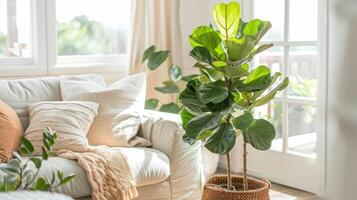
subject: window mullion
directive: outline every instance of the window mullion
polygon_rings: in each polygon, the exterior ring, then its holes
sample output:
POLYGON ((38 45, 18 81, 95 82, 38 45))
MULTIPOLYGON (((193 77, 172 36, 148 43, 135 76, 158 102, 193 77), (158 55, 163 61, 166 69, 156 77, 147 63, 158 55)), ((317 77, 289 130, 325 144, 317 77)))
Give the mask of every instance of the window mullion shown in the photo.
MULTIPOLYGON (((289 5, 290 1, 289 0, 285 0, 284 17, 284 49, 283 68, 282 70, 284 74, 288 74, 288 68, 289 60, 288 56, 289 52, 289 42, 288 44, 289 36, 289 5)), ((283 105, 283 124, 282 122, 283 130, 283 152, 286 153, 288 149, 289 125, 288 104, 288 95, 287 90, 284 90, 283 95, 283 99, 284 99, 282 103, 283 105)))

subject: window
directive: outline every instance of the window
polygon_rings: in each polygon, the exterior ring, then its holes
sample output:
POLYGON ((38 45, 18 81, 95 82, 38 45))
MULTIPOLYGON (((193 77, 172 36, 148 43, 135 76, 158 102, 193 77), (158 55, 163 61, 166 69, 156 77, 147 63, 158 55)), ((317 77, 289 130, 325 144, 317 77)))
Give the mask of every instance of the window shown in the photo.
MULTIPOLYGON (((28 59, 22 59, 25 58, 33 58, 32 33, 32 21, 31 4, 31 0, 15 1, 4 0, 0 0, 0 59, 10 61, 15 59, 13 58, 19 58, 18 61, 27 62, 25 61, 32 62, 28 59)), ((13 62, 9 62, 9 64, 16 64, 13 62)))
POLYGON ((254 60, 255 64, 264 64, 272 67, 272 71, 280 71, 289 76, 290 80, 289 88, 272 103, 259 109, 257 115, 268 117, 277 127, 277 136, 273 143, 273 149, 278 151, 287 152, 291 152, 304 155, 312 156, 316 155, 317 99, 318 65, 318 12, 318 0, 275 0, 274 2, 265 0, 254 0, 252 5, 253 17, 264 19, 271 21, 273 26, 271 30, 262 41, 264 43, 273 43, 274 47, 263 53, 254 60))
MULTIPOLYGON (((127 44, 131 18, 131 0, 93 0, 89 1, 83 0, 78 0, 74 1, 66 0, 0 0, 0 68, 3 69, 13 65, 12 69, 23 67, 27 69, 41 69, 47 73, 61 73, 61 70, 65 71, 69 68, 76 68, 80 67, 88 69, 102 67, 98 71, 104 70, 115 71, 123 71, 119 67, 124 67, 127 56, 127 44)), ((18 70, 20 74, 25 72, 18 70)))
POLYGON ((73 62, 74 59, 81 61, 86 58, 95 56, 97 61, 102 59, 100 58, 112 59, 121 54, 126 54, 130 17, 130 7, 131 1, 103 0, 92 0, 89 4, 87 0, 78 0, 74 1, 70 0, 61 0, 56 2, 57 56, 59 56, 58 62, 73 62))

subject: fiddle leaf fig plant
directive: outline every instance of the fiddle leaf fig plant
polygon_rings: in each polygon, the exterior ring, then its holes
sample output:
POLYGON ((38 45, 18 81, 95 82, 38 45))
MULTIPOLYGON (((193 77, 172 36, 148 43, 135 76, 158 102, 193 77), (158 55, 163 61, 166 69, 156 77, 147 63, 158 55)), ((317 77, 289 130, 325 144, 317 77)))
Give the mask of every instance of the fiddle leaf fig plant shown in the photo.
POLYGON ((42 155, 41 157, 33 156, 32 155, 35 150, 31 142, 24 137, 21 142, 20 153, 28 158, 26 159, 22 158, 17 152, 13 152, 14 158, 10 160, 5 164, 0 167, 0 171, 4 173, 4 177, 3 180, 0 180, 0 192, 5 192, 19 190, 30 190, 51 191, 58 187, 62 186, 72 181, 75 176, 76 175, 72 174, 65 176, 62 171, 52 172, 52 175, 50 179, 45 177, 39 176, 40 169, 44 161, 49 160, 47 159, 55 153, 52 150, 52 146, 56 143, 57 139, 56 132, 48 128, 43 132, 43 140, 42 155))
MULTIPOLYGON (((256 19, 245 22, 241 19, 240 4, 236 2, 231 2, 227 4, 221 3, 216 5, 213 10, 213 17, 214 25, 196 27, 188 38, 193 50, 189 53, 197 62, 194 66, 199 70, 200 74, 188 81, 185 88, 179 95, 179 100, 182 105, 181 115, 183 126, 186 132, 183 138, 186 142, 192 144, 199 140, 204 141, 207 149, 214 153, 227 156, 228 162, 230 163, 229 153, 235 145, 237 137, 243 137, 243 159, 244 190, 248 190, 247 177, 247 143, 256 149, 264 151, 270 149, 272 141, 276 134, 274 126, 268 120, 254 118, 254 109, 269 103, 275 97, 277 93, 284 90, 289 85, 289 79, 282 76, 281 72, 272 73, 269 67, 264 65, 256 66, 251 66, 250 61, 258 54, 270 48, 273 44, 261 44, 260 41, 272 26, 270 22, 256 19)), ((227 189, 231 189, 231 173, 228 169, 227 189)))

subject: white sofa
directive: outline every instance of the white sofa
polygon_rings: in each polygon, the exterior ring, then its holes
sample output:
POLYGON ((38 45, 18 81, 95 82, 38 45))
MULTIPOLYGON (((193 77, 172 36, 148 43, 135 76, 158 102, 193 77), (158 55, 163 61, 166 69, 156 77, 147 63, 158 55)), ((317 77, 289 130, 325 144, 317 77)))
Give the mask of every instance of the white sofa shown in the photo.
MULTIPOLYGON (((140 135, 152 142, 152 148, 122 148, 122 147, 112 148, 114 151, 120 148, 127 158, 132 172, 135 178, 137 187, 139 194, 138 200, 199 200, 204 180, 204 175, 208 176, 215 172, 218 161, 218 157, 211 154, 206 151, 202 151, 200 142, 191 146, 182 141, 183 130, 178 125, 180 121, 178 115, 163 113, 152 111, 144 111, 145 119, 141 128, 140 135)), ((55 77, 45 78, 17 80, 0 80, 0 99, 7 103, 15 109, 25 129, 28 127, 28 105, 40 101, 61 101, 61 95, 59 78, 55 77)), ((51 172, 60 170, 67 174, 73 173, 76 174, 75 179, 69 184, 59 189, 59 192, 66 194, 74 198, 90 199, 91 189, 87 181, 86 175, 83 170, 79 167, 75 161, 57 157, 52 157, 44 163, 40 175, 45 176, 51 176, 51 172)))

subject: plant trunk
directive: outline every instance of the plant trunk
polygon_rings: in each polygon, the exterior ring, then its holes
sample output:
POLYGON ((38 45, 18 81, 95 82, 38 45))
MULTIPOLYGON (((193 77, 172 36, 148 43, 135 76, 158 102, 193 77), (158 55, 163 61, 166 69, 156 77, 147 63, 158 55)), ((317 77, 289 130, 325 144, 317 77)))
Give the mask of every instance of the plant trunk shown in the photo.
POLYGON ((226 155, 227 161, 227 186, 228 190, 231 190, 232 186, 231 170, 230 156, 228 152, 226 155))
POLYGON ((249 189, 248 186, 247 171, 247 144, 244 140, 243 149, 243 188, 244 190, 248 190, 249 189))

